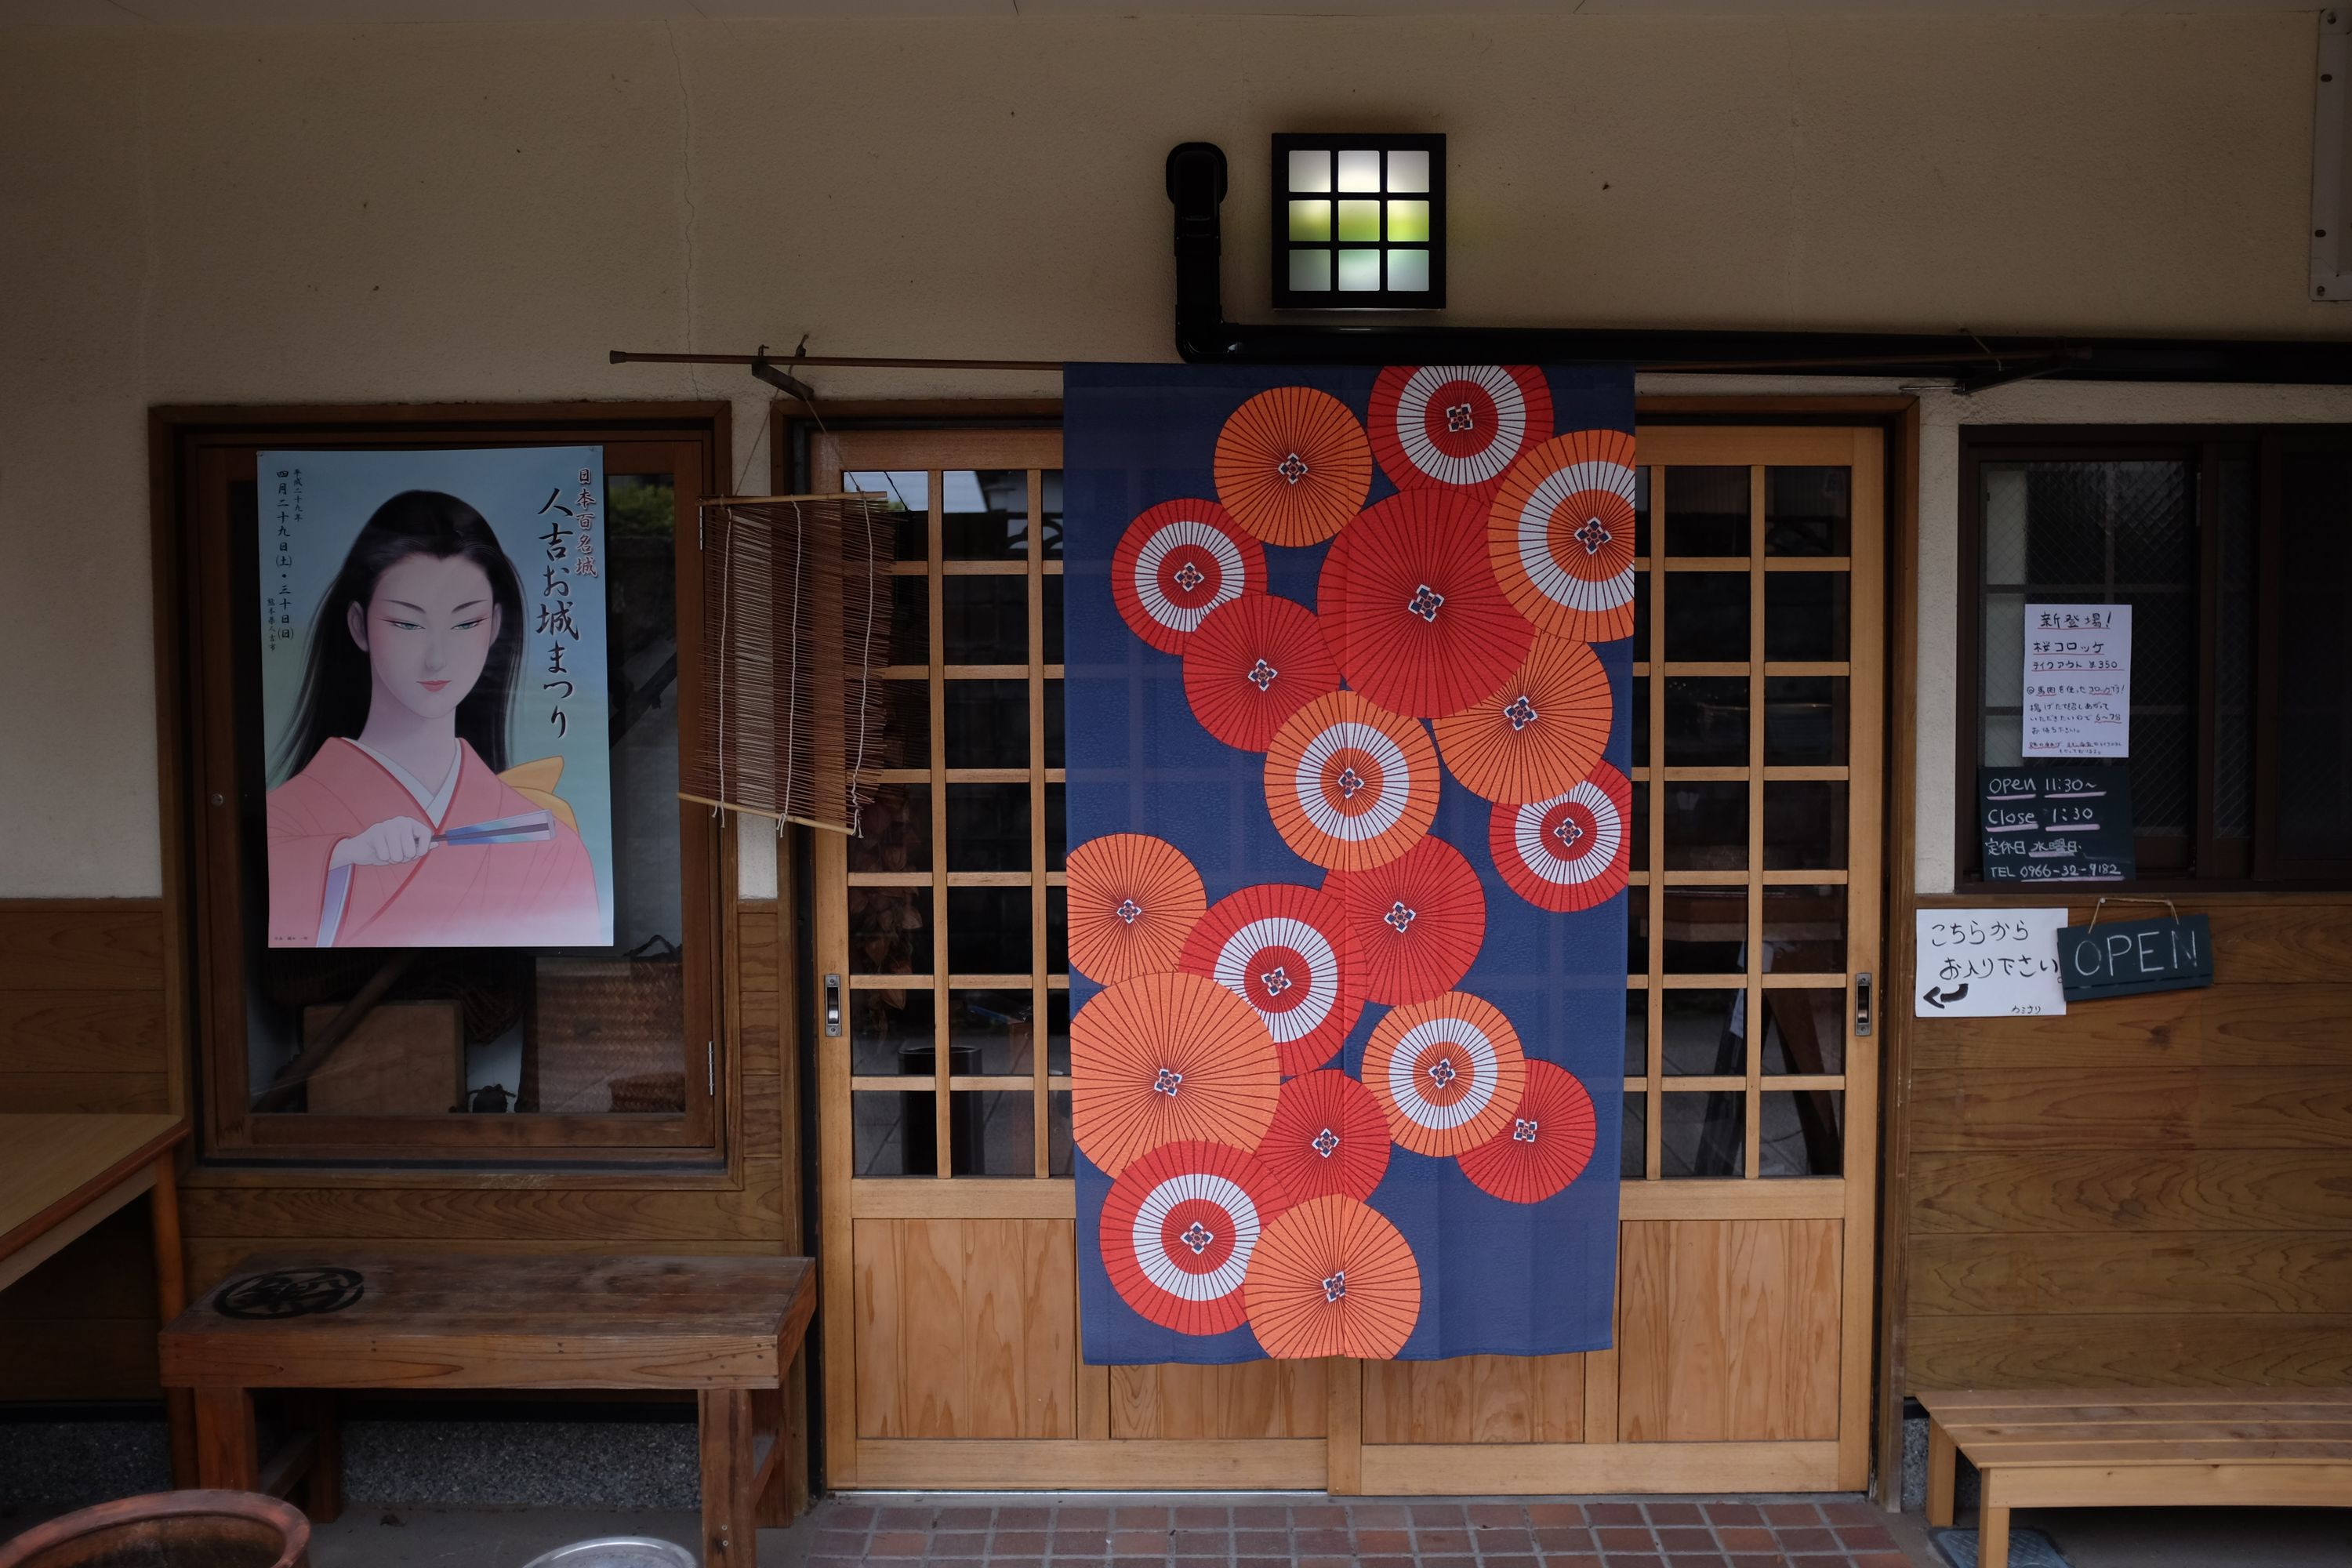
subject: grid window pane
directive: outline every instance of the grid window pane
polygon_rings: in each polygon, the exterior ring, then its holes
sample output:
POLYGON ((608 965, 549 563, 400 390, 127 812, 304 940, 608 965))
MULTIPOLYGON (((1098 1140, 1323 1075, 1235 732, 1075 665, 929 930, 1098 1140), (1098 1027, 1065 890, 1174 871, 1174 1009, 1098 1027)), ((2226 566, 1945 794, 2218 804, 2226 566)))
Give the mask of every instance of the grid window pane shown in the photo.
POLYGON ((1846 555, 1851 550, 1851 470, 1843 467, 1775 467, 1767 469, 1765 526, 1766 553, 1779 555, 1846 555))
POLYGON ((1349 248, 1338 252, 1338 281, 1340 291, 1376 291, 1381 287, 1381 252, 1376 248, 1349 248))
POLYGON ((1765 1092, 1760 1097, 1759 1175, 1766 1178, 1838 1176, 1843 1172, 1843 1093, 1833 1089, 1765 1092))
POLYGON ((2343 521, 2352 496, 2352 457, 2332 453, 2295 453, 2284 458, 2283 482, 2280 575, 2284 597, 2279 621, 2278 851, 2282 858, 2352 858, 2352 629, 2347 629, 2344 597, 2352 584, 2352 555, 2343 521))
MULTIPOLYGON (((1746 661, 1748 657, 1749 583, 1747 573, 1714 572, 1670 572, 1665 578, 1664 654, 1668 661, 1746 661)), ((1674 530, 1673 513, 1669 510, 1666 527, 1671 535, 1674 530)))
POLYGON ((1738 1092, 1671 1093, 1662 1097, 1662 1175, 1670 1178, 1738 1178, 1744 1174, 1745 1098, 1738 1092))
POLYGON ((1326 292, 1331 289, 1331 254, 1326 249, 1294 249, 1288 254, 1289 288, 1303 292, 1326 292))
POLYGON ((909 1045, 919 1045, 927 1055, 935 1041, 936 994, 928 985, 895 990, 855 990, 847 993, 852 1072, 861 1076, 895 1076, 902 1073, 902 1054, 909 1045))
POLYGON ((1288 206, 1287 236, 1293 240, 1327 241, 1332 237, 1331 204, 1327 200, 1290 200, 1288 206))
POLYGON ((943 557, 950 560, 1024 558, 1027 552, 1028 509, 1026 470, 949 470, 940 475, 943 557))
POLYGON ((1387 202, 1386 238, 1393 242, 1425 243, 1431 238, 1430 203, 1420 200, 1387 202))
POLYGON ((1409 248, 1391 249, 1388 254, 1388 287, 1394 291, 1422 291, 1430 289, 1429 254, 1426 250, 1409 248))
POLYGON ((895 523, 895 558, 901 561, 924 561, 928 556, 929 475, 922 470, 859 470, 844 472, 841 484, 845 490, 882 494, 895 523))
POLYGON ((1293 150, 1288 155, 1288 190, 1299 193, 1326 193, 1332 189, 1332 154, 1327 150, 1293 150))
POLYGON ((1338 189, 1343 192, 1378 192, 1381 185, 1381 154, 1378 150, 1347 149, 1337 153, 1338 189))
POLYGON ((1744 466, 1677 466, 1667 468, 1664 484, 1666 553, 1680 556, 1732 556, 1747 554, 1749 514, 1749 472, 1744 466))
POLYGON ((2023 622, 2027 606, 2045 603, 2122 603, 2134 610, 2129 767, 2138 837, 2179 841, 2148 861, 2153 866, 2186 867, 2197 810, 2197 714, 2202 666, 2195 465, 2183 457, 1986 463, 1980 470, 1979 502, 1981 531, 1979 761, 1996 766, 2022 763, 2018 737, 2021 702, 2023 622))
POLYGON ((1387 189, 1391 192, 1407 193, 1422 193, 1430 190, 1431 155, 1426 150, 1398 150, 1387 153, 1387 189))

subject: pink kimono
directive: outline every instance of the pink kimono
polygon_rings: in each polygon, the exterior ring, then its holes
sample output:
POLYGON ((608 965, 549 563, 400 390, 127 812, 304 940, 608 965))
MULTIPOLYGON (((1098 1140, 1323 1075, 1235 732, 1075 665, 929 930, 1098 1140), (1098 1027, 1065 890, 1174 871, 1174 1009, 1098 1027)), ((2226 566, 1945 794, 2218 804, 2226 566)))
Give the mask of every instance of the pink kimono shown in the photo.
MULTIPOLYGON (((574 827, 559 818, 543 842, 435 846, 404 865, 328 867, 336 844, 382 821, 403 816, 430 821, 427 807, 368 752, 343 739, 330 739, 299 773, 267 795, 269 885, 268 942, 272 947, 343 947, 600 945, 610 940, 604 930, 592 862, 574 827)), ((439 821, 429 822, 436 833, 531 812, 537 804, 507 784, 461 740, 457 780, 439 821)))

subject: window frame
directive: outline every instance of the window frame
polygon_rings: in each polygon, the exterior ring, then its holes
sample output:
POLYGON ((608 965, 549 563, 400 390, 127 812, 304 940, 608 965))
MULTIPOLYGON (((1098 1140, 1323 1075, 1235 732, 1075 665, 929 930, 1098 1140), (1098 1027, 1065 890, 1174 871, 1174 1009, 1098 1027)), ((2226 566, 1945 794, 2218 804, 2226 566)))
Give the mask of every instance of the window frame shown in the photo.
POLYGON ((228 623, 231 533, 222 502, 241 465, 265 447, 417 448, 541 445, 668 446, 678 499, 678 724, 688 733, 698 707, 699 570, 683 519, 726 483, 731 406, 724 403, 563 404, 157 408, 151 415, 159 736, 164 792, 167 901, 179 914, 201 1147, 208 1158, 285 1168, 349 1166, 717 1168, 740 1146, 736 1075, 727 977, 732 971, 733 824, 680 805, 681 912, 687 961, 683 1039, 701 1032, 709 1043, 710 1072, 694 1075, 686 1052, 686 1107, 677 1114, 367 1116, 251 1110, 247 1094, 245 943, 212 936, 243 929, 242 826, 216 806, 240 784, 234 728, 235 677, 228 656, 241 629, 228 623))
POLYGON ((1972 894, 2012 893, 2017 886, 1984 880, 1974 804, 1984 703, 1984 467, 2007 462, 2184 460, 2190 465, 2196 540, 2195 622, 2198 631, 2193 721, 2192 816, 2186 866, 2151 865, 2148 848, 2175 841, 2140 837, 2136 842, 2137 874, 2130 881, 2095 886, 2105 895, 2280 889, 2307 891, 2352 883, 2352 861, 2281 860, 2276 843, 2277 763, 2279 547, 2283 533, 2281 471, 2284 455, 2296 451, 2352 452, 2352 426, 2216 425, 1963 426, 1958 491, 1958 586, 1961 612, 1956 636, 1954 808, 1955 892, 1972 894), (2220 460, 2234 449, 2250 462, 2254 490, 2253 644, 2250 763, 2253 816, 2250 838, 2219 838, 2213 818, 2219 701, 2213 683, 2220 647, 2220 460))

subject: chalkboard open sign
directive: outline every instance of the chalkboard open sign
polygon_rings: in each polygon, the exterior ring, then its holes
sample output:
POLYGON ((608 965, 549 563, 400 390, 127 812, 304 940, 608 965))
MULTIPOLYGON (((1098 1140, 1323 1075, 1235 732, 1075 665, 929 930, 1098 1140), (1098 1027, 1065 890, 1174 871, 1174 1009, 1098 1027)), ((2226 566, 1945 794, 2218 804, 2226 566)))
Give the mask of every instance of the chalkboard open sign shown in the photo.
POLYGON ((1980 768, 1978 806, 1984 879, 1989 882, 2059 883, 2129 880, 2135 874, 2134 826, 2127 767, 2115 764, 2040 763, 2030 767, 1980 768))
POLYGON ((2131 921, 2108 921, 2060 928, 2058 941, 2062 989, 2069 1002, 2159 991, 2204 987, 2214 984, 2209 917, 2200 914, 2131 921))

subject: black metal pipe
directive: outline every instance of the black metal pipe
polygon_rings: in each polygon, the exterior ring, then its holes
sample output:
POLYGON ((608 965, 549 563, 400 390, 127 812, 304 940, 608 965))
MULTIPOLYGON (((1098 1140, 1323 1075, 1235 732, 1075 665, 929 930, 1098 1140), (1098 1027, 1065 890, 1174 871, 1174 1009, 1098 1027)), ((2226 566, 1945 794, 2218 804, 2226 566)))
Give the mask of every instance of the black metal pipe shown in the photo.
POLYGON ((1186 362, 1267 364, 1626 362, 1643 370, 1950 378, 1969 390, 2023 378, 2334 384, 2352 384, 2352 341, 2049 337, 1681 329, 1459 327, 1416 323, 1389 326, 1332 322, 1234 323, 1223 319, 1219 209, 1227 187, 1225 156, 1213 142, 1185 142, 1169 153, 1165 183, 1174 209, 1177 351, 1186 362))

